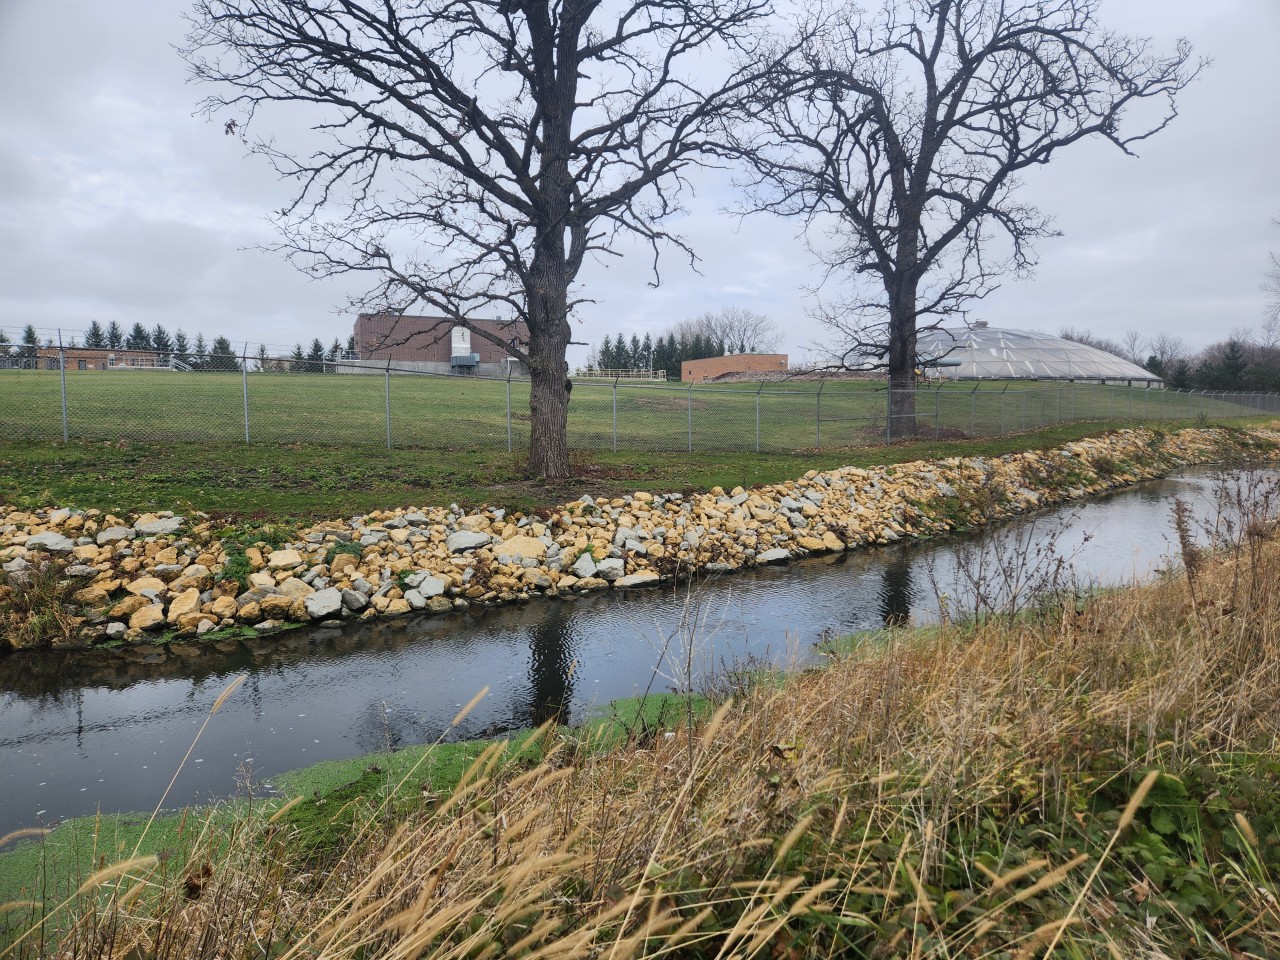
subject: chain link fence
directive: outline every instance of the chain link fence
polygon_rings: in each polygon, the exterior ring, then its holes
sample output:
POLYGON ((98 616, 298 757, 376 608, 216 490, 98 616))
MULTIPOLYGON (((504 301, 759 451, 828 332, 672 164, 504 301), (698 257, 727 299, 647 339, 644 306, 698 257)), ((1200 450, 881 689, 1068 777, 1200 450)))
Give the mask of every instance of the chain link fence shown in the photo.
MULTIPOLYGON (((98 369, 72 351, 52 348, 48 356, 11 358, 0 364, 0 436, 12 441, 305 444, 433 449, 527 449, 530 423, 528 379, 429 374, 373 362, 268 360, 229 354, 191 357, 180 366, 117 351, 110 366, 98 369)), ((910 435, 944 438, 998 436, 1070 421, 1137 421, 1232 418, 1280 412, 1280 395, 1072 382, 940 382, 890 397, 883 380, 806 379, 705 384, 655 383, 620 379, 577 379, 571 394, 569 421, 570 446, 579 450, 779 452, 864 445, 910 435)))

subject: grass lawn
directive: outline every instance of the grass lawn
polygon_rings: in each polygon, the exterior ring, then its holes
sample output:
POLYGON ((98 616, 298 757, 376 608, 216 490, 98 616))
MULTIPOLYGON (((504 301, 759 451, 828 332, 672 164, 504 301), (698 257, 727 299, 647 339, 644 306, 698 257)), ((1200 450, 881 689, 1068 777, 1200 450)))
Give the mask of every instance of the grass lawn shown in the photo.
MULTIPOLYGON (((574 458, 575 478, 553 484, 528 477, 522 455, 494 449, 388 450, 375 447, 219 442, 190 443, 0 442, 0 502, 29 508, 54 504, 117 511, 192 510, 253 519, 293 518, 310 520, 362 513, 374 509, 456 502, 472 506, 484 503, 524 511, 565 502, 586 494, 615 496, 641 489, 661 491, 743 487, 795 478, 809 470, 955 456, 995 456, 1017 450, 1051 446, 1122 426, 1118 420, 1057 425, 1019 435, 988 439, 902 442, 887 446, 855 446, 757 454, 753 452, 693 453, 578 452, 574 458)), ((1273 417, 1228 422, 1240 425, 1270 423, 1273 417)))
MULTIPOLYGON (((274 446, 293 443, 386 448, 388 431, 388 383, 384 377, 359 375, 179 374, 166 371, 67 371, 67 436, 84 442, 244 443, 247 381, 250 443, 274 446)), ((859 381, 711 384, 694 386, 624 383, 615 391, 610 383, 583 381, 575 386, 570 405, 570 444, 576 450, 711 451, 787 451, 874 443, 884 438, 885 395, 882 383, 859 381)), ((1229 418, 1251 413, 1246 407, 1199 395, 1117 386, 1058 383, 951 383, 921 387, 916 408, 922 430, 945 435, 997 436, 1072 420, 1172 420, 1198 417, 1229 418)), ((515 450, 527 447, 529 430, 528 382, 401 375, 390 377, 390 436, 394 448, 505 451, 509 441, 515 450)), ((56 371, 0 371, 0 437, 40 442, 62 439, 61 379, 56 371)))

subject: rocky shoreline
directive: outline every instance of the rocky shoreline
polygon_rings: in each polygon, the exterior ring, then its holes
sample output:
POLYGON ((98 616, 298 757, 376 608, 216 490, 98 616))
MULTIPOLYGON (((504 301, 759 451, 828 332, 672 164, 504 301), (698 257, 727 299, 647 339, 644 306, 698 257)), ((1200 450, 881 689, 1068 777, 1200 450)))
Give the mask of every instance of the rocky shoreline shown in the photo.
MULTIPOLYGON (((691 495, 640 492, 609 500, 589 497, 529 516, 491 508, 467 512, 454 506, 380 511, 303 528, 274 548, 263 541, 244 544, 240 532, 198 515, 186 518, 166 513, 121 518, 101 511, 54 508, 26 511, 0 506, 0 563, 8 583, 0 586, 0 606, 50 562, 57 563, 74 628, 61 649, 153 642, 239 627, 265 634, 288 626, 450 611, 570 593, 641 588, 701 573, 723 573, 818 553, 836 552, 971 527, 1059 501, 1081 498, 1159 476, 1182 466, 1237 459, 1274 460, 1280 455, 1280 432, 1192 429, 1169 433, 1129 429, 1040 451, 807 473, 797 480, 750 489, 713 490, 691 495)), ((27 647, 9 632, 0 649, 27 647)))

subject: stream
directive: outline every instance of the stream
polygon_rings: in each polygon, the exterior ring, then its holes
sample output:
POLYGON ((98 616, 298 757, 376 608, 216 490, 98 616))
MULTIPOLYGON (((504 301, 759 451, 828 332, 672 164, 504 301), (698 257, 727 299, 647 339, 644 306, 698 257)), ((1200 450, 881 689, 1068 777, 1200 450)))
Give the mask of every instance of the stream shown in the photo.
POLYGON ((1059 505, 994 527, 981 536, 915 543, 814 558, 675 587, 601 593, 435 617, 414 617, 258 638, 75 654, 13 654, 0 659, 0 834, 86 814, 152 809, 179 766, 183 766, 165 806, 180 806, 232 795, 243 782, 265 783, 280 772, 315 763, 437 739, 461 706, 487 685, 489 692, 449 737, 459 739, 490 735, 539 724, 562 708, 576 722, 598 705, 647 690, 695 689, 736 666, 761 661, 800 666, 820 658, 814 644, 827 636, 937 618, 940 595, 953 613, 974 609, 972 581, 987 581, 984 591, 1010 602, 1010 592, 991 578, 995 568, 1014 570, 1021 598, 1043 586, 1113 585, 1151 577, 1177 551, 1171 516, 1174 497, 1192 502, 1202 517, 1213 517, 1222 474, 1199 468, 1083 503, 1059 505), (212 718, 186 764, 181 763, 222 689, 241 672, 248 678, 212 718))

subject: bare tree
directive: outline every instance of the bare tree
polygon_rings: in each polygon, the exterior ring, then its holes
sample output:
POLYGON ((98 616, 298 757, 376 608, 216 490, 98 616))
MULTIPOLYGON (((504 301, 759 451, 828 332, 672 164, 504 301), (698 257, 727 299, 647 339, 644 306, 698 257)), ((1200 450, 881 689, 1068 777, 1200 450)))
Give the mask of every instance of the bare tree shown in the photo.
POLYGON ((783 336, 771 319, 764 315, 739 306, 729 306, 716 311, 708 311, 697 317, 680 321, 668 330, 680 342, 691 342, 697 334, 712 342, 724 343, 727 350, 766 353, 774 352, 782 342, 783 336))
POLYGON ((313 141, 284 147, 266 135, 251 144, 297 185, 293 198, 278 214, 282 250, 312 275, 369 274, 373 289, 353 305, 399 314, 424 303, 463 327, 472 317, 500 315, 527 323, 528 350, 472 326, 472 330, 529 364, 531 380, 531 470, 548 478, 568 475, 566 357, 576 278, 587 254, 612 254, 619 234, 640 235, 656 252, 665 240, 694 255, 661 225, 675 209, 690 166, 715 157, 723 115, 756 82, 763 65, 746 34, 768 11, 767 0, 629 0, 609 6, 595 0, 197 0, 185 55, 198 79, 218 85, 202 106, 209 115, 233 112, 224 125, 229 134, 283 119, 271 106, 308 109, 313 141), (716 72, 714 64, 736 60, 748 66, 716 72))
POLYGON ((1145 341, 1141 333, 1135 330, 1130 330, 1125 333, 1121 342, 1119 355, 1130 362, 1136 364, 1141 365, 1146 358, 1143 354, 1145 341))
POLYGON ((852 291, 821 312, 835 339, 836 362, 844 366, 878 365, 888 370, 898 427, 913 431, 916 335, 989 293, 1002 273, 1026 274, 1034 265, 1033 241, 1054 234, 1049 218, 1017 198, 1020 172, 1049 162, 1061 149, 1086 138, 1106 140, 1124 152, 1166 127, 1176 114, 1176 97, 1200 69, 1184 41, 1168 56, 1153 52, 1149 41, 1112 34, 1097 23, 1094 0, 884 0, 881 10, 866 13, 852 4, 830 7, 789 63, 757 130, 738 142, 753 171, 751 208, 807 218, 811 246, 833 276, 852 280, 852 291))
POLYGON ((1168 333, 1162 333, 1155 336, 1149 344, 1150 356, 1154 361, 1155 370, 1160 376, 1165 377, 1177 366, 1179 362, 1188 360, 1190 355, 1188 348, 1182 338, 1168 333))
MULTIPOLYGON (((1280 255, 1270 251, 1268 269, 1265 275, 1261 288, 1267 298, 1260 339, 1265 347, 1272 348, 1280 347, 1280 255)), ((1275 226, 1280 226, 1280 218, 1276 218, 1272 221, 1275 226)))

